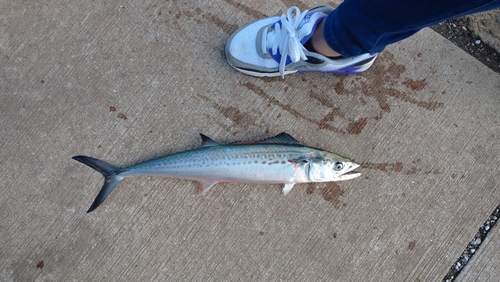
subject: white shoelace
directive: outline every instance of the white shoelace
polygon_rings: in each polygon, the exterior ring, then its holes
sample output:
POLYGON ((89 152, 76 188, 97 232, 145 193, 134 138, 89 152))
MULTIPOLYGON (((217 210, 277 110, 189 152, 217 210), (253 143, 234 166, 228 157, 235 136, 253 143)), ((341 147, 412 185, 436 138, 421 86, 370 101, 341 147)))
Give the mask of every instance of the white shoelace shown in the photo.
POLYGON ((300 40, 305 36, 311 32, 312 27, 308 28, 304 28, 300 26, 304 18, 307 15, 308 9, 301 13, 298 7, 292 6, 294 7, 289 8, 286 17, 283 13, 281 16, 281 25, 276 23, 273 30, 269 33, 267 26, 262 34, 262 44, 261 46, 263 54, 266 54, 268 49, 271 49, 272 54, 276 55, 279 49, 281 56, 279 67, 279 71, 283 79, 284 78, 286 61, 289 56, 292 62, 296 62, 301 59, 308 60, 304 53, 305 47, 301 44, 300 40), (295 11, 295 17, 293 14, 295 11))

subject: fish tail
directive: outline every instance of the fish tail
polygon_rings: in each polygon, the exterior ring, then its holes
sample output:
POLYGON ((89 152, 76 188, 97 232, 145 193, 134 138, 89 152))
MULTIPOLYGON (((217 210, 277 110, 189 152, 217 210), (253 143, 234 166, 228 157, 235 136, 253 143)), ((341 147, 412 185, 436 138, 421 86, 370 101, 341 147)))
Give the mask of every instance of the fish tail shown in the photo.
POLYGON ((84 156, 74 156, 73 159, 78 161, 96 170, 102 174, 105 178, 104 183, 99 193, 90 207, 87 212, 88 213, 92 212, 96 208, 101 204, 116 186, 123 178, 123 176, 120 176, 121 168, 110 164, 101 160, 95 158, 84 156))

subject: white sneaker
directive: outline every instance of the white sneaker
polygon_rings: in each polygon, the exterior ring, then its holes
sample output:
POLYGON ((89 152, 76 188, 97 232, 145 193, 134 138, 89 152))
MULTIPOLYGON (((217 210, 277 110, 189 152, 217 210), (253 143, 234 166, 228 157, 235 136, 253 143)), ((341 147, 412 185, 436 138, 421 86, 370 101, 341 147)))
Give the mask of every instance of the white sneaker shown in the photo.
POLYGON ((377 54, 364 54, 352 57, 332 59, 315 52, 308 51, 303 45, 311 38, 318 23, 326 17, 335 8, 323 6, 302 12, 296 7, 289 8, 286 15, 276 16, 255 21, 239 29, 229 37, 225 46, 225 55, 228 62, 232 67, 244 74, 261 77, 270 77, 300 72, 320 72, 336 74, 353 74, 365 71, 373 64, 377 54))

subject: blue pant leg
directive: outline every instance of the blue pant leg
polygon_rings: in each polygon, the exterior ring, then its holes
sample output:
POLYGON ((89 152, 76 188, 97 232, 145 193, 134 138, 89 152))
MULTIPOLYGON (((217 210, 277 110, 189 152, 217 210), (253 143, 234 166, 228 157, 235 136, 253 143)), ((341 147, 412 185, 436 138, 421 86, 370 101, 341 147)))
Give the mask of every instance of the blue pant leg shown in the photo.
POLYGON ((436 24, 445 20, 470 14, 500 8, 500 0, 346 0, 325 18, 324 35, 327 42, 332 49, 347 57, 367 53, 376 53, 381 51, 388 45, 404 39, 414 34, 423 28, 436 24))

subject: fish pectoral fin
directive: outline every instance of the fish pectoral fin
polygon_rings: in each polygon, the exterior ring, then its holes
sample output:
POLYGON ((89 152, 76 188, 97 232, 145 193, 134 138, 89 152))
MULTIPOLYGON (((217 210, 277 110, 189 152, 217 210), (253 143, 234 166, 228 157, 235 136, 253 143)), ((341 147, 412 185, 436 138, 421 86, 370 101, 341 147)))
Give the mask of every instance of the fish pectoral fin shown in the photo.
POLYGON ((286 195, 290 192, 293 187, 295 183, 290 183, 292 184, 285 184, 285 185, 282 190, 283 194, 286 195))
POLYGON ((198 192, 199 195, 201 195, 207 192, 211 187, 217 183, 218 182, 203 181, 201 181, 199 182, 200 186, 198 192))

